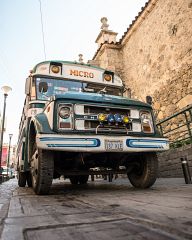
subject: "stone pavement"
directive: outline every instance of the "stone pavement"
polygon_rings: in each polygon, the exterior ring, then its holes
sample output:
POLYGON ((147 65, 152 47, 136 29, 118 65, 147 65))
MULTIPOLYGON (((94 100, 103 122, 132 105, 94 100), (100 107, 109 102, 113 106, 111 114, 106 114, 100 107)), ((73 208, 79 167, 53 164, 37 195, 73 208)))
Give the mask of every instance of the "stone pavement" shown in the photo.
POLYGON ((111 183, 99 179, 84 186, 73 186, 68 181, 58 180, 54 182, 49 196, 36 196, 31 188, 20 188, 16 187, 16 180, 13 179, 0 186, 0 191, 1 195, 0 200, 1 205, 0 216, 4 210, 4 216, 1 224, 3 228, 1 240, 10 240, 35 239, 46 240, 50 239, 59 240, 63 239, 72 240, 76 239, 81 240, 128 240, 176 240, 192 239, 192 184, 188 185, 184 184, 184 179, 159 179, 151 189, 143 190, 134 189, 129 183, 127 179, 119 179, 111 183), (8 215, 5 211, 8 210, 8 215))
POLYGON ((12 196, 13 192, 17 186, 17 180, 15 179, 11 179, 11 180, 4 182, 1 184, 0 185, 0 235, 2 230, 3 224, 3 220, 6 218, 8 211, 10 200, 12 196))

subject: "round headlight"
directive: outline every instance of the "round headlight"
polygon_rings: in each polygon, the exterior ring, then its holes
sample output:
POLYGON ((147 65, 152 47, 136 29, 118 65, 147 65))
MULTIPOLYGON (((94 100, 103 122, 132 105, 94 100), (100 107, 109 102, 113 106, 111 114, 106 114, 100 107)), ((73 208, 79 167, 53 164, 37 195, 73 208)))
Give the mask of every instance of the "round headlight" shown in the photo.
POLYGON ((122 117, 122 119, 124 124, 128 124, 129 122, 129 117, 125 115, 122 117))
POLYGON ((119 114, 115 114, 114 116, 115 120, 117 123, 121 123, 122 121, 122 116, 119 114))
POLYGON ((99 122, 103 122, 106 121, 107 116, 105 116, 107 115, 102 113, 98 115, 98 118, 99 122))
POLYGON ((64 119, 66 119, 70 117, 70 108, 68 107, 61 107, 59 110, 59 116, 64 119))
POLYGON ((115 121, 114 115, 113 114, 109 114, 107 117, 108 122, 110 123, 114 123, 115 121))

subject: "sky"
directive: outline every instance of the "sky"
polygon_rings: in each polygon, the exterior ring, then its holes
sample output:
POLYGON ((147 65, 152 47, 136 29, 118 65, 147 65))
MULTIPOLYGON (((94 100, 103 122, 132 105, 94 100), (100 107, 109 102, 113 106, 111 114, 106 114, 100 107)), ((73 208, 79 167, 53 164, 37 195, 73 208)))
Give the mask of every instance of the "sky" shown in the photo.
POLYGON ((0 112, 2 116, 4 97, 1 87, 8 84, 12 89, 7 98, 6 117, 6 131, 4 135, 4 143, 8 143, 9 139, 8 135, 13 133, 12 144, 17 144, 19 124, 23 107, 25 96, 24 92, 25 80, 28 76, 30 71, 37 63, 45 60, 42 31, 40 8, 40 1, 41 5, 45 45, 46 60, 59 60, 78 61, 78 55, 82 52, 84 61, 85 62, 92 59, 97 49, 97 45, 95 41, 100 31, 101 24, 100 20, 103 16, 108 18, 109 29, 118 33, 117 40, 120 39, 132 21, 148 0, 55 0, 0 0, 0 112))

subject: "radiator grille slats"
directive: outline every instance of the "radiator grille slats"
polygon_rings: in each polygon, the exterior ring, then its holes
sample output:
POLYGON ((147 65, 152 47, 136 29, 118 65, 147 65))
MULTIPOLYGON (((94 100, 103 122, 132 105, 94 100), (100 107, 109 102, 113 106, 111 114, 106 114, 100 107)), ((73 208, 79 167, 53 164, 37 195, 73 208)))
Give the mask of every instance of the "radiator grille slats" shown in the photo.
MULTIPOLYGON (((101 132, 123 133, 127 133, 128 131, 132 131, 135 129, 134 126, 134 122, 136 122, 137 126, 138 126, 140 120, 138 119, 132 119, 131 116, 131 111, 130 109, 104 106, 86 105, 79 105, 77 104, 75 108, 75 125, 77 130, 81 130, 83 129, 87 131, 94 131, 101 132), (104 122, 102 126, 101 125, 98 120, 96 116, 101 113, 106 114, 116 114, 125 115, 129 117, 131 122, 126 125, 126 126, 122 123, 117 124, 117 123, 112 124, 108 124, 108 122, 104 122)), ((139 129, 138 127, 136 128, 139 129)))

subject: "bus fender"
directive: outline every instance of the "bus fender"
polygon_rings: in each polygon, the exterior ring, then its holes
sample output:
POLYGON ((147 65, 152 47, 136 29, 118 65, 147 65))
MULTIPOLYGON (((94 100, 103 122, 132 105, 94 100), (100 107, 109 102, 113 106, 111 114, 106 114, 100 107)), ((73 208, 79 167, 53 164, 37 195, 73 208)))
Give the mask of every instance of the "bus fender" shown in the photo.
POLYGON ((39 113, 41 114, 38 114, 32 118, 31 117, 30 127, 29 125, 30 132, 33 128, 33 132, 35 129, 36 134, 43 133, 49 134, 53 133, 53 132, 50 127, 49 123, 45 114, 43 113, 39 113))

